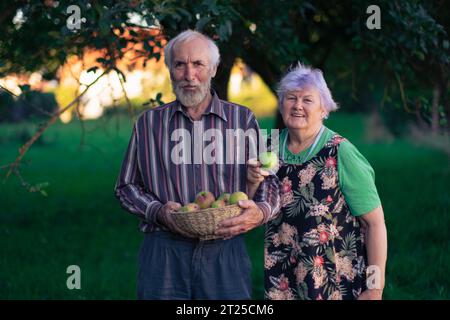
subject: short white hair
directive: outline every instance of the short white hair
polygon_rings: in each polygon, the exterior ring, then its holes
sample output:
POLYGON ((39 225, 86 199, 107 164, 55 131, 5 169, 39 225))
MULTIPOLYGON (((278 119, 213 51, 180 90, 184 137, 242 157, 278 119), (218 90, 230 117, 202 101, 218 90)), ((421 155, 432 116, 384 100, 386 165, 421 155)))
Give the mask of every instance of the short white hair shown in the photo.
POLYGON ((322 105, 326 112, 326 117, 331 112, 335 111, 339 108, 336 102, 335 102, 323 76, 321 69, 314 69, 308 66, 303 65, 299 62, 295 67, 291 68, 281 80, 277 89, 278 101, 279 109, 281 109, 286 93, 292 91, 301 90, 307 88, 314 88, 318 90, 322 105))
POLYGON ((164 54, 165 58, 164 60, 167 67, 171 72, 173 64, 173 50, 176 45, 199 38, 204 39, 207 43, 209 50, 211 68, 217 67, 220 62, 220 55, 219 50, 217 46, 213 40, 207 36, 197 31, 189 29, 182 32, 175 37, 170 40, 166 45, 164 49, 164 54))

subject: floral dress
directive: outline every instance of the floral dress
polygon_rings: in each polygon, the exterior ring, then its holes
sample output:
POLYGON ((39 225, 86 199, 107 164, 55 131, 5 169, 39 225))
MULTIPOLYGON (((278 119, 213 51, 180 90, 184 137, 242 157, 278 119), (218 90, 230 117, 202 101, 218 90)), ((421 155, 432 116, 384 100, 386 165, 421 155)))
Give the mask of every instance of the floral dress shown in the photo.
POLYGON ((319 299, 356 299, 365 288, 367 262, 363 235, 357 218, 351 214, 349 208, 339 187, 337 165, 339 144, 345 139, 335 134, 313 158, 302 164, 283 164, 276 175, 280 181, 281 211, 278 217, 267 224, 265 239, 265 299, 319 299))

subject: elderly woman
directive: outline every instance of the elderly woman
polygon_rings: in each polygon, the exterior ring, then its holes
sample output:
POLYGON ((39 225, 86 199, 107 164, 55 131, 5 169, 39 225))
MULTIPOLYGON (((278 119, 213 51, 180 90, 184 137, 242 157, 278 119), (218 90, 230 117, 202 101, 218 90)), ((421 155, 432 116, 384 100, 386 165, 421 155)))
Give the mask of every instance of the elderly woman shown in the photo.
MULTIPOLYGON (((280 153, 281 165, 276 175, 279 179, 280 197, 280 213, 267 224, 265 239, 265 297, 271 299, 381 299, 382 295, 387 251, 387 239, 382 207, 374 181, 374 171, 368 162, 349 141, 324 126, 323 122, 337 107, 320 70, 298 65, 281 80, 278 91, 280 112, 287 128, 280 133, 280 153)), ((247 178, 250 190, 257 190, 259 184, 268 174, 257 165, 249 165, 247 178)))

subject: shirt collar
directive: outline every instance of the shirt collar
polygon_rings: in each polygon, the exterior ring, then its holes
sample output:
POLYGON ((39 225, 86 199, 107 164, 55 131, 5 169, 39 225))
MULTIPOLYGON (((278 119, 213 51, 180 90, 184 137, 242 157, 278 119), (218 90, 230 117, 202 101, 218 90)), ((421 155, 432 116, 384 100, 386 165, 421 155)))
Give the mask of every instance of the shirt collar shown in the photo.
MULTIPOLYGON (((222 103, 214 90, 211 90, 212 99, 209 105, 205 111, 204 111, 203 115, 206 115, 211 113, 216 115, 223 119, 226 123, 227 119, 227 118, 224 111, 222 103)), ((176 112, 180 112, 186 116, 187 117, 189 116, 188 115, 185 110, 185 107, 177 100, 175 104, 171 109, 169 120, 171 120, 173 116, 176 112)))

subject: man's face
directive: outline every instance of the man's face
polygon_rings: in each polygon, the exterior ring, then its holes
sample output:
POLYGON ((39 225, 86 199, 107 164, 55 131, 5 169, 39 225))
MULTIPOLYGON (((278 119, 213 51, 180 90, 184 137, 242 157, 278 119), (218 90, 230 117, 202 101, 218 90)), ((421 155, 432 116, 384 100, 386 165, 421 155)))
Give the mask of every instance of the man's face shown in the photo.
POLYGON ((199 105, 206 97, 210 89, 211 78, 215 75, 216 68, 211 66, 210 56, 208 46, 205 40, 199 38, 176 45, 173 49, 173 58, 171 74, 172 84, 173 88, 178 100, 186 107, 194 107, 199 105))

